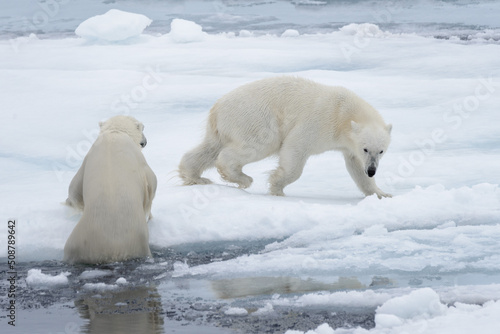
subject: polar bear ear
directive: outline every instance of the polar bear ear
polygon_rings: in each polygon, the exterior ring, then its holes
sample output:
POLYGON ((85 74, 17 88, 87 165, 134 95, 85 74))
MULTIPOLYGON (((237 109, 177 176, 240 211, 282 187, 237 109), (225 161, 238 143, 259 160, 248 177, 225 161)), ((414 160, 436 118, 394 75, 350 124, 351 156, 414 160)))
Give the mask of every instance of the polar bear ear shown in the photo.
POLYGON ((392 124, 388 124, 386 127, 387 132, 390 134, 392 130, 392 124))
POLYGON ((361 125, 358 123, 354 121, 351 121, 351 127, 353 132, 355 133, 359 133, 361 130, 361 125))

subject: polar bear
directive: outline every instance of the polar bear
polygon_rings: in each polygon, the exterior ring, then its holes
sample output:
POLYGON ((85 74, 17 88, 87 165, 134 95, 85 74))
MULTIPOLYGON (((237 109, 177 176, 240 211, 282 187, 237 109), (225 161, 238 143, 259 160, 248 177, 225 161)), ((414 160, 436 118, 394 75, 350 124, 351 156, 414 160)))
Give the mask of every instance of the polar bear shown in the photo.
POLYGON ((120 261, 151 256, 147 221, 151 218, 151 207, 157 185, 156 176, 148 165, 141 151, 146 146, 147 141, 143 133, 144 125, 131 116, 115 116, 100 124, 100 134, 84 159, 82 165, 70 183, 66 204, 77 209, 83 210, 81 218, 73 230, 64 247, 64 261, 71 263, 87 263, 94 264, 120 261))
POLYGON ((264 79, 247 84, 235 89, 216 101, 210 112, 204 142, 184 155, 179 166, 179 174, 185 185, 212 183, 208 179, 200 177, 204 170, 216 166, 223 179, 237 184, 241 188, 248 188, 252 182, 252 178, 242 172, 242 167, 247 164, 274 155, 279 155, 279 165, 271 174, 269 179, 271 195, 284 195, 283 188, 298 179, 309 156, 331 150, 337 150, 343 153, 347 169, 358 187, 366 196, 376 194, 379 198, 392 196, 380 189, 376 184, 374 178, 380 159, 386 152, 389 144, 392 125, 387 125, 377 111, 368 103, 346 88, 323 85, 309 80, 287 76, 264 79))

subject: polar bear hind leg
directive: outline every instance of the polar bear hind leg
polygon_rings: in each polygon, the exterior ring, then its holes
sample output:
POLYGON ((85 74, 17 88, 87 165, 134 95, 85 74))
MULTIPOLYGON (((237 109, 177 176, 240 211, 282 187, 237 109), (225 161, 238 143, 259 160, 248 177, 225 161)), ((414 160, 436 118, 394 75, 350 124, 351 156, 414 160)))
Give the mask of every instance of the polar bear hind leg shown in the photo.
POLYGON ((216 163, 217 170, 223 179, 229 182, 238 184, 239 188, 244 189, 250 187, 253 181, 251 177, 243 173, 242 170, 243 166, 250 163, 261 159, 257 155, 257 150, 248 148, 243 150, 235 147, 227 146, 219 154, 216 163))
POLYGON ((201 177, 201 174, 208 169, 215 166, 215 162, 218 155, 222 148, 220 141, 209 133, 201 144, 185 154, 182 159, 179 166, 179 174, 185 185, 205 184, 209 184, 213 183, 209 179, 201 177))

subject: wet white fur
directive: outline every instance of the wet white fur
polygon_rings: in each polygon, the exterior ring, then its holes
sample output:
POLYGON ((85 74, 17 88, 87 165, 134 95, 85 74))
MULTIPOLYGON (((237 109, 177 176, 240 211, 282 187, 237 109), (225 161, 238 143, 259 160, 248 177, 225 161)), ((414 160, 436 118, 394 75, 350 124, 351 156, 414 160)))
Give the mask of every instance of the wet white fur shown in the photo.
POLYGON ((279 166, 269 175, 270 193, 274 195, 284 195, 283 188, 298 179, 309 156, 331 150, 337 150, 343 153, 348 171, 360 190, 366 195, 377 194, 378 198, 391 196, 379 189, 372 177, 368 177, 367 171, 370 166, 378 167, 378 161, 386 151, 390 141, 391 125, 386 125, 379 113, 370 105, 354 93, 342 87, 326 86, 312 81, 294 77, 283 76, 265 79, 247 84, 235 89, 218 100, 211 109, 204 141, 198 146, 184 155, 179 166, 179 173, 185 184, 206 184, 212 182, 200 176, 206 169, 216 166, 222 177, 227 181, 237 183, 241 189, 251 186, 252 178, 242 172, 242 167, 248 163, 260 160, 272 155, 279 155, 279 166))
POLYGON ((148 165, 141 151, 141 146, 145 146, 145 138, 143 134, 143 125, 132 117, 126 116, 116 116, 100 124, 100 134, 86 156, 80 168, 70 184, 67 204, 83 211, 81 218, 69 237, 64 248, 64 260, 71 263, 107 263, 151 256, 149 245, 149 237, 147 221, 151 216, 151 207, 157 184, 156 176, 148 165))

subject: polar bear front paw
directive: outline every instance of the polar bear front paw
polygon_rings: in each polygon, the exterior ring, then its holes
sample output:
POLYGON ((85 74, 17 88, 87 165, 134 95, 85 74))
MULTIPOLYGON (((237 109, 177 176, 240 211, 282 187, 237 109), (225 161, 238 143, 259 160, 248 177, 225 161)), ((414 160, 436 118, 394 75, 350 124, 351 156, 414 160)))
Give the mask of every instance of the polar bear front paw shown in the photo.
POLYGON ((392 195, 388 193, 386 193, 379 189, 376 193, 377 197, 380 199, 382 199, 382 197, 391 198, 392 198, 392 195))

